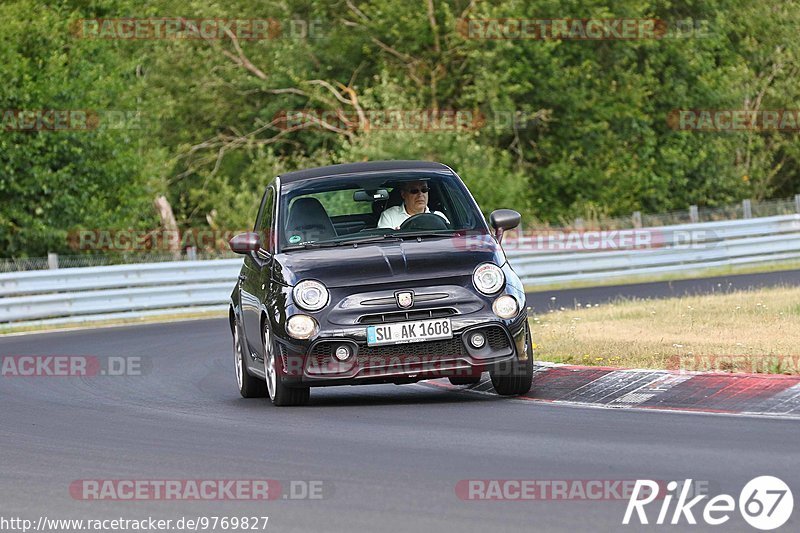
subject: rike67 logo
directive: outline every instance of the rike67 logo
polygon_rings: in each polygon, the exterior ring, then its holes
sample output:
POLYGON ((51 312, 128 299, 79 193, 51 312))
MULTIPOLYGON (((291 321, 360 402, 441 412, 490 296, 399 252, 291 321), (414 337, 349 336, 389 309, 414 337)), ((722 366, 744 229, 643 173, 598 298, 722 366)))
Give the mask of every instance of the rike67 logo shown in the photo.
MULTIPOLYGON (((693 480, 689 479, 682 483, 672 481, 667 484, 667 495, 659 498, 659 484, 652 480, 637 480, 629 500, 622 523, 626 525, 633 523, 662 525, 667 523, 675 525, 683 523, 694 525, 698 523, 695 513, 708 525, 722 525, 729 521, 737 503, 733 496, 726 494, 717 495, 700 504, 709 495, 703 494, 689 498, 693 480), (661 503, 656 520, 651 523, 653 507, 649 518, 645 507, 658 499, 661 503), (672 503, 677 495, 675 506, 671 509, 672 503)), ((791 516, 793 509, 793 495, 787 484, 777 477, 769 476, 759 476, 748 482, 739 494, 738 501, 739 512, 745 521, 754 528, 761 530, 773 530, 785 524, 791 516)))

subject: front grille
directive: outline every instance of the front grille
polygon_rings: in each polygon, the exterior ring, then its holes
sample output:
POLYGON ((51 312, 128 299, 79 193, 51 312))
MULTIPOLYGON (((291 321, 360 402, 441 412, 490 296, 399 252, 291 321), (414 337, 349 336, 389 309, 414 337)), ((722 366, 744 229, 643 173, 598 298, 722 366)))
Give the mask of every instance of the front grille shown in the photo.
POLYGON ((322 367, 328 363, 333 352, 334 343, 330 342, 323 342, 315 345, 309 356, 310 358, 309 364, 314 365, 318 367, 322 367))
POLYGON ((441 318, 451 316, 458 313, 454 308, 435 308, 433 309, 412 310, 363 315, 359 317, 358 322, 364 324, 380 324, 384 323, 431 319, 434 318, 441 318))
POLYGON ((486 335, 490 348, 494 351, 504 350, 510 347, 510 341, 504 330, 501 327, 493 326, 480 330, 486 335))
MULTIPOLYGON (((363 343, 358 344, 357 360, 358 366, 365 367, 386 366, 390 364, 402 364, 410 362, 445 360, 455 359, 467 355, 460 338, 454 338, 434 341, 370 347, 363 343)), ((322 342, 316 344, 309 354, 309 366, 323 367, 331 361, 333 349, 341 343, 331 342, 322 342)))
POLYGON ((448 360, 464 357, 467 353, 459 337, 443 340, 371 347, 364 344, 359 345, 358 364, 362 367, 373 367, 412 363, 425 361, 448 360))
POLYGON ((287 374, 287 350, 286 346, 278 342, 277 344, 279 348, 279 352, 283 374, 287 374))
MULTIPOLYGON (((414 302, 425 302, 446 299, 451 296, 447 293, 414 293, 414 302)), ((394 296, 365 299, 361 301, 361 305, 365 306, 378 305, 384 306, 387 305, 396 305, 396 296, 394 296)))

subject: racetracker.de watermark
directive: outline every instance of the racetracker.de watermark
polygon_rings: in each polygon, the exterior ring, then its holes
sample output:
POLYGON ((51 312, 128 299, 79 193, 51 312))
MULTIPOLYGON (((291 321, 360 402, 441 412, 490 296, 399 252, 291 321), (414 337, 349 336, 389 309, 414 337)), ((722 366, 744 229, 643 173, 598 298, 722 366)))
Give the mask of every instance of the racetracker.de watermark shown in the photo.
POLYGON ((703 355, 688 354, 684 355, 673 355, 668 358, 666 368, 683 372, 736 372, 766 374, 784 373, 789 374, 800 374, 800 355, 703 355))
MULTIPOLYGON (((621 500, 628 501, 636 492, 637 480, 601 479, 469 479, 456 482, 455 491, 458 498, 467 501, 608 501, 621 500)), ((664 498, 667 493, 667 482, 663 481, 647 487, 647 496, 655 499, 664 498)), ((694 494, 707 494, 709 490, 709 481, 696 480, 689 485, 689 491, 694 494)))
POLYGON ((583 41, 606 40, 655 40, 675 38, 702 38, 711 36, 708 20, 684 19, 672 21, 645 18, 619 19, 611 18, 557 19, 491 18, 462 18, 457 20, 456 29, 465 39, 480 40, 564 40, 583 41))
POLYGON ((301 129, 355 130, 372 131, 419 131, 436 132, 475 131, 481 129, 486 123, 486 117, 477 111, 459 110, 405 109, 364 110, 360 113, 353 111, 344 112, 335 110, 288 110, 277 112, 272 121, 279 130, 290 131, 301 129))
MULTIPOLYGON (((636 229, 608 230, 570 230, 566 229, 540 230, 514 230, 504 233, 502 244, 504 251, 537 252, 543 253, 554 252, 590 252, 630 250, 637 251, 666 248, 675 249, 697 249, 715 246, 719 241, 715 233, 707 230, 665 230, 649 228, 636 229)), ((455 246, 470 250, 478 250, 493 246, 493 241, 483 234, 475 233, 469 233, 454 238, 455 246)))
POLYGON ((488 112, 472 109, 377 109, 354 111, 323 109, 305 109, 303 110, 282 110, 273 115, 272 126, 281 131, 292 131, 310 129, 340 132, 371 131, 414 131, 422 133, 465 132, 490 129, 495 130, 525 130, 535 128, 548 121, 548 111, 540 111, 530 113, 520 110, 496 110, 488 112))
MULTIPOLYGON (((383 356, 376 355, 351 357, 345 361, 339 361, 334 356, 326 354, 322 356, 312 353, 305 356, 287 355, 283 361, 283 374, 301 376, 305 367, 305 374, 317 376, 342 376, 356 374, 361 378, 368 377, 381 377, 389 375, 407 376, 412 379, 428 373, 458 377, 469 377, 480 378, 483 368, 466 366, 461 362, 465 356, 455 349, 450 353, 444 353, 437 355, 420 355, 413 353, 413 349, 409 347, 409 353, 383 356)), ((510 369, 514 362, 510 361, 496 365, 498 369, 510 369)))
MULTIPOLYGON (((168 251, 193 247, 203 250, 229 251, 229 240, 236 235, 247 232, 245 229, 233 230, 190 228, 186 230, 168 230, 160 229, 150 230, 128 229, 83 229, 69 231, 67 235, 67 243, 73 250, 127 252, 168 251)), ((269 235, 265 234, 261 236, 261 242, 268 242, 269 235)))
POLYGON ((800 131, 800 110, 792 109, 754 110, 732 109, 674 109, 667 114, 667 123, 670 128, 681 131, 718 132, 755 131, 774 131, 795 132, 800 131))
POLYGON ((0 377, 85 377, 108 376, 141 376, 150 371, 148 362, 137 356, 96 356, 74 355, 6 355, 0 357, 0 377))
POLYGON ((173 17, 169 18, 115 18, 81 19, 74 22, 73 31, 79 38, 109 40, 213 40, 233 38, 237 40, 252 41, 285 38, 303 39, 323 37, 325 27, 323 21, 318 19, 309 20, 296 18, 283 20, 274 18, 233 19, 173 17))
POLYGON ((70 497, 77 500, 141 501, 154 500, 203 501, 238 500, 246 501, 287 500, 319 500, 331 498, 334 486, 329 482, 321 480, 234 479, 80 479, 72 482, 69 486, 70 497))
POLYGON ((33 110, 5 109, 0 111, 0 131, 11 132, 82 132, 112 130, 143 129, 146 125, 145 116, 139 111, 82 109, 37 109, 33 110))

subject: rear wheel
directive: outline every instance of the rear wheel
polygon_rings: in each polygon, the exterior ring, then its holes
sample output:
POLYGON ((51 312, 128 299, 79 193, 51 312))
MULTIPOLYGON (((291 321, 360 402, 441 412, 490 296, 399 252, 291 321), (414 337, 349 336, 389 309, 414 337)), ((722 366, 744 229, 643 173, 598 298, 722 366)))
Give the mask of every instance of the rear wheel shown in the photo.
POLYGON ((266 380, 266 386, 270 400, 276 406, 295 406, 306 405, 310 398, 310 391, 309 387, 289 387, 284 384, 282 380, 282 365, 277 363, 274 347, 268 327, 265 325, 263 329, 264 360, 266 380))
POLYGON ((265 397, 267 392, 267 387, 265 382, 259 378, 250 375, 247 370, 248 366, 248 358, 239 333, 239 329, 238 325, 234 324, 233 331, 234 357, 235 370, 239 391, 242 397, 246 398, 265 397))
POLYGON ((516 360, 500 369, 490 371, 490 375, 493 386, 495 390, 499 395, 508 396, 516 396, 525 394, 530 391, 532 385, 533 371, 533 353, 529 325, 526 323, 525 351, 527 355, 527 359, 523 361, 516 360))

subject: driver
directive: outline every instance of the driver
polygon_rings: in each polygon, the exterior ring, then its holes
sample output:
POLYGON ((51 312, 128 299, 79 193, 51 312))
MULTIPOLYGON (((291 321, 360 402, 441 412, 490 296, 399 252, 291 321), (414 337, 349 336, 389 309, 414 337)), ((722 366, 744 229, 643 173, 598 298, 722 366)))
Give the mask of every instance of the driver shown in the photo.
MULTIPOLYGON (((431 213, 430 209, 427 207, 429 195, 429 187, 426 181, 413 181, 400 184, 400 190, 403 201, 401 205, 391 207, 383 211, 379 220, 377 228, 386 228, 399 229, 400 225, 412 216, 423 213, 431 213)), ((435 211, 434 214, 440 216, 449 224, 449 221, 445 215, 439 211, 435 211)))

